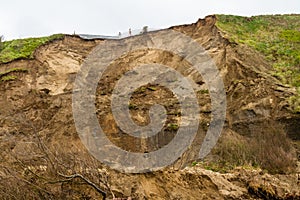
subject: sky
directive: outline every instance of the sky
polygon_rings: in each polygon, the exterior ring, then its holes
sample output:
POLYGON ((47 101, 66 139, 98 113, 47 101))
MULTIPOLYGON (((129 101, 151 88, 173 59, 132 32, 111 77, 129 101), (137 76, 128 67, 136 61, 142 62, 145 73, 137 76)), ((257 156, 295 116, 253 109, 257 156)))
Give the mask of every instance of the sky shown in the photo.
POLYGON ((169 27, 175 25, 194 23, 199 19, 211 14, 229 14, 245 16, 249 16, 267 14, 289 14, 293 13, 300 14, 300 0, 248 0, 250 1, 240 0, 176 0, 84 0, 11 0, 1 0, 0 5, 0 36, 3 35, 5 40, 17 39, 20 38, 45 36, 57 33, 73 34, 74 32, 77 34, 116 35, 120 32, 126 32, 130 28, 133 30, 140 29, 144 26, 156 29, 169 27))

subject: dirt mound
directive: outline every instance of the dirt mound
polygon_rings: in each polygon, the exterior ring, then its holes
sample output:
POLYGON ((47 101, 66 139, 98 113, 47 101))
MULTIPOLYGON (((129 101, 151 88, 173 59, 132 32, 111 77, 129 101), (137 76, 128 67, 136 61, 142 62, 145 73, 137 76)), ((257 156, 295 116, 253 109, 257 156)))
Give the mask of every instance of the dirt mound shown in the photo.
POLYGON ((271 75, 272 67, 260 54, 250 48, 229 41, 215 25, 216 16, 209 16, 193 24, 171 27, 172 29, 188 35, 205 48, 215 62, 223 78, 227 97, 227 109, 225 125, 221 138, 212 153, 195 167, 190 164, 197 159, 202 141, 211 120, 211 103, 207 88, 202 77, 188 70, 189 63, 172 53, 145 49, 124 56, 113 63, 98 84, 96 98, 97 117, 103 130, 113 143, 126 150, 136 152, 150 152, 168 144, 176 134, 180 113, 177 100, 171 92, 158 85, 145 85, 134 92, 129 107, 133 120, 140 125, 149 123, 148 109, 151 104, 164 102, 168 115, 166 125, 161 133, 149 140, 133 138, 123 133, 116 124, 110 109, 110 97, 117 80, 129 69, 142 63, 153 62, 161 63, 182 71, 184 75, 192 78, 197 85, 197 95, 200 108, 200 124, 196 138, 191 148, 172 166, 164 170, 142 174, 124 174, 108 169, 89 154, 77 134, 72 113, 72 92, 74 80, 84 60, 95 46, 105 41, 101 40, 84 40, 74 36, 66 36, 60 40, 56 40, 37 49, 32 60, 19 60, 0 65, 1 80, 0 85, 0 149, 0 195, 5 199, 22 199, 35 198, 58 199, 96 199, 104 196, 103 191, 109 198, 118 197, 138 199, 293 199, 300 198, 299 183, 296 166, 299 143, 299 114, 292 113, 289 108, 288 98, 294 94, 294 89, 282 84, 271 75), (203 169, 208 168, 220 171, 228 171, 238 165, 251 166, 248 170, 239 168, 224 174, 203 169), (258 166, 273 173, 292 173, 289 175, 270 175, 261 170, 253 169, 258 166))

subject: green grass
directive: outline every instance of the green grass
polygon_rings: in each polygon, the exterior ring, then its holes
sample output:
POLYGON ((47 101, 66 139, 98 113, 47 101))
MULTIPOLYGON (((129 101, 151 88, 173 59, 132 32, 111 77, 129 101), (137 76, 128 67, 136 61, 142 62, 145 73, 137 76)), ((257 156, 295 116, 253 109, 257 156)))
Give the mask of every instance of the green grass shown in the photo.
POLYGON ((143 86, 141 87, 140 87, 134 91, 134 93, 139 94, 146 92, 147 88, 148 87, 143 86))
POLYGON ((17 79, 17 76, 11 75, 10 74, 14 72, 23 72, 23 73, 28 71, 27 69, 19 68, 13 68, 11 69, 10 69, 4 72, 0 72, 0 80, 3 82, 9 81, 17 79))
POLYGON ((0 57, 0 63, 5 63, 18 59, 24 59, 33 58, 34 51, 39 47, 44 44, 45 44, 50 41, 57 39, 63 38, 64 34, 57 34, 49 36, 37 38, 33 38, 19 39, 8 41, 1 42, 0 57))
POLYGON ((16 76, 12 76, 9 75, 1 77, 0 81, 1 80, 3 82, 9 81, 17 79, 17 77, 16 76))
MULTIPOLYGON (((217 27, 227 34, 230 41, 247 45, 253 48, 264 55, 267 60, 273 65, 274 71, 273 75, 279 79, 282 83, 291 85, 291 86, 295 87, 298 92, 297 96, 290 102, 296 102, 297 106, 300 103, 300 14, 296 14, 292 15, 266 15, 262 16, 246 17, 227 15, 217 15, 217 27), (294 101, 296 97, 297 101, 294 101)), ((299 106, 295 107, 296 111, 298 112, 299 106)))
POLYGON ((146 88, 151 91, 156 91, 158 89, 156 87, 150 86, 146 88))
POLYGON ((13 68, 11 69, 10 69, 4 72, 0 72, 0 77, 5 76, 13 72, 27 72, 28 70, 27 69, 19 68, 13 68))
POLYGON ((177 131, 179 129, 179 125, 175 123, 170 123, 167 125, 167 129, 170 131, 177 131))
POLYGON ((205 89, 206 90, 202 90, 196 91, 200 94, 209 94, 209 90, 205 89))

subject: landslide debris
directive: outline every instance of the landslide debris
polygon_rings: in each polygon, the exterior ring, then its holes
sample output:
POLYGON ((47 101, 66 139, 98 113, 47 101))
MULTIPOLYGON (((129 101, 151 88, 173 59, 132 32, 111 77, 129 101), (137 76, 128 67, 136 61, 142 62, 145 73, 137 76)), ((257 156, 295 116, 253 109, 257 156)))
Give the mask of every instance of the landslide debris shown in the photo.
MULTIPOLYGON (((110 109, 110 96, 116 82, 128 68, 147 62, 158 62, 174 68, 179 68, 197 83, 199 105, 201 110, 198 134, 191 148, 172 166, 160 171, 141 174, 125 174, 111 170, 91 156, 82 143, 76 131, 72 114, 72 90, 76 74, 87 56, 102 40, 84 40, 76 36, 66 35, 38 47, 29 59, 21 58, 0 64, 0 149, 0 194, 2 199, 98 199, 104 196, 100 191, 105 191, 107 198, 158 199, 300 199, 299 182, 299 152, 300 140, 299 113, 295 112, 289 100, 297 94, 295 87, 286 84, 274 74, 274 63, 256 50, 224 35, 226 28, 222 27, 227 19, 229 28, 235 23, 223 16, 209 16, 204 19, 199 19, 195 24, 175 26, 170 29, 182 32, 192 38, 205 48, 215 62, 223 78, 227 96, 227 111, 225 125, 220 140, 209 156, 203 161, 197 160, 199 149, 211 119, 211 109, 209 93, 202 77, 186 70, 190 65, 179 57, 168 52, 148 50, 136 51, 124 56, 111 65, 105 77, 99 81, 95 102, 99 123, 108 137, 118 146, 129 151, 143 152, 152 151, 168 143, 176 134, 180 112, 176 98, 165 88, 155 85, 146 85, 136 90, 132 97, 129 108, 135 122, 139 124, 147 124, 149 120, 147 112, 150 105, 156 102, 164 102, 168 112, 168 121, 162 133, 149 141, 130 137, 117 127, 110 109)), ((249 19, 239 19, 244 23, 249 19)))

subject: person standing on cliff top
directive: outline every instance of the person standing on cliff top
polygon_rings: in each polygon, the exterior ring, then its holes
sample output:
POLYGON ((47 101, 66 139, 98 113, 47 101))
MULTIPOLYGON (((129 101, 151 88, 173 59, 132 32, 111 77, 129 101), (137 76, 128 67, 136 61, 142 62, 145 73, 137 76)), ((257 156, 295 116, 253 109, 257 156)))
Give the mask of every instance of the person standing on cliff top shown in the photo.
POLYGON ((131 36, 132 35, 131 28, 129 28, 129 36, 131 36))

